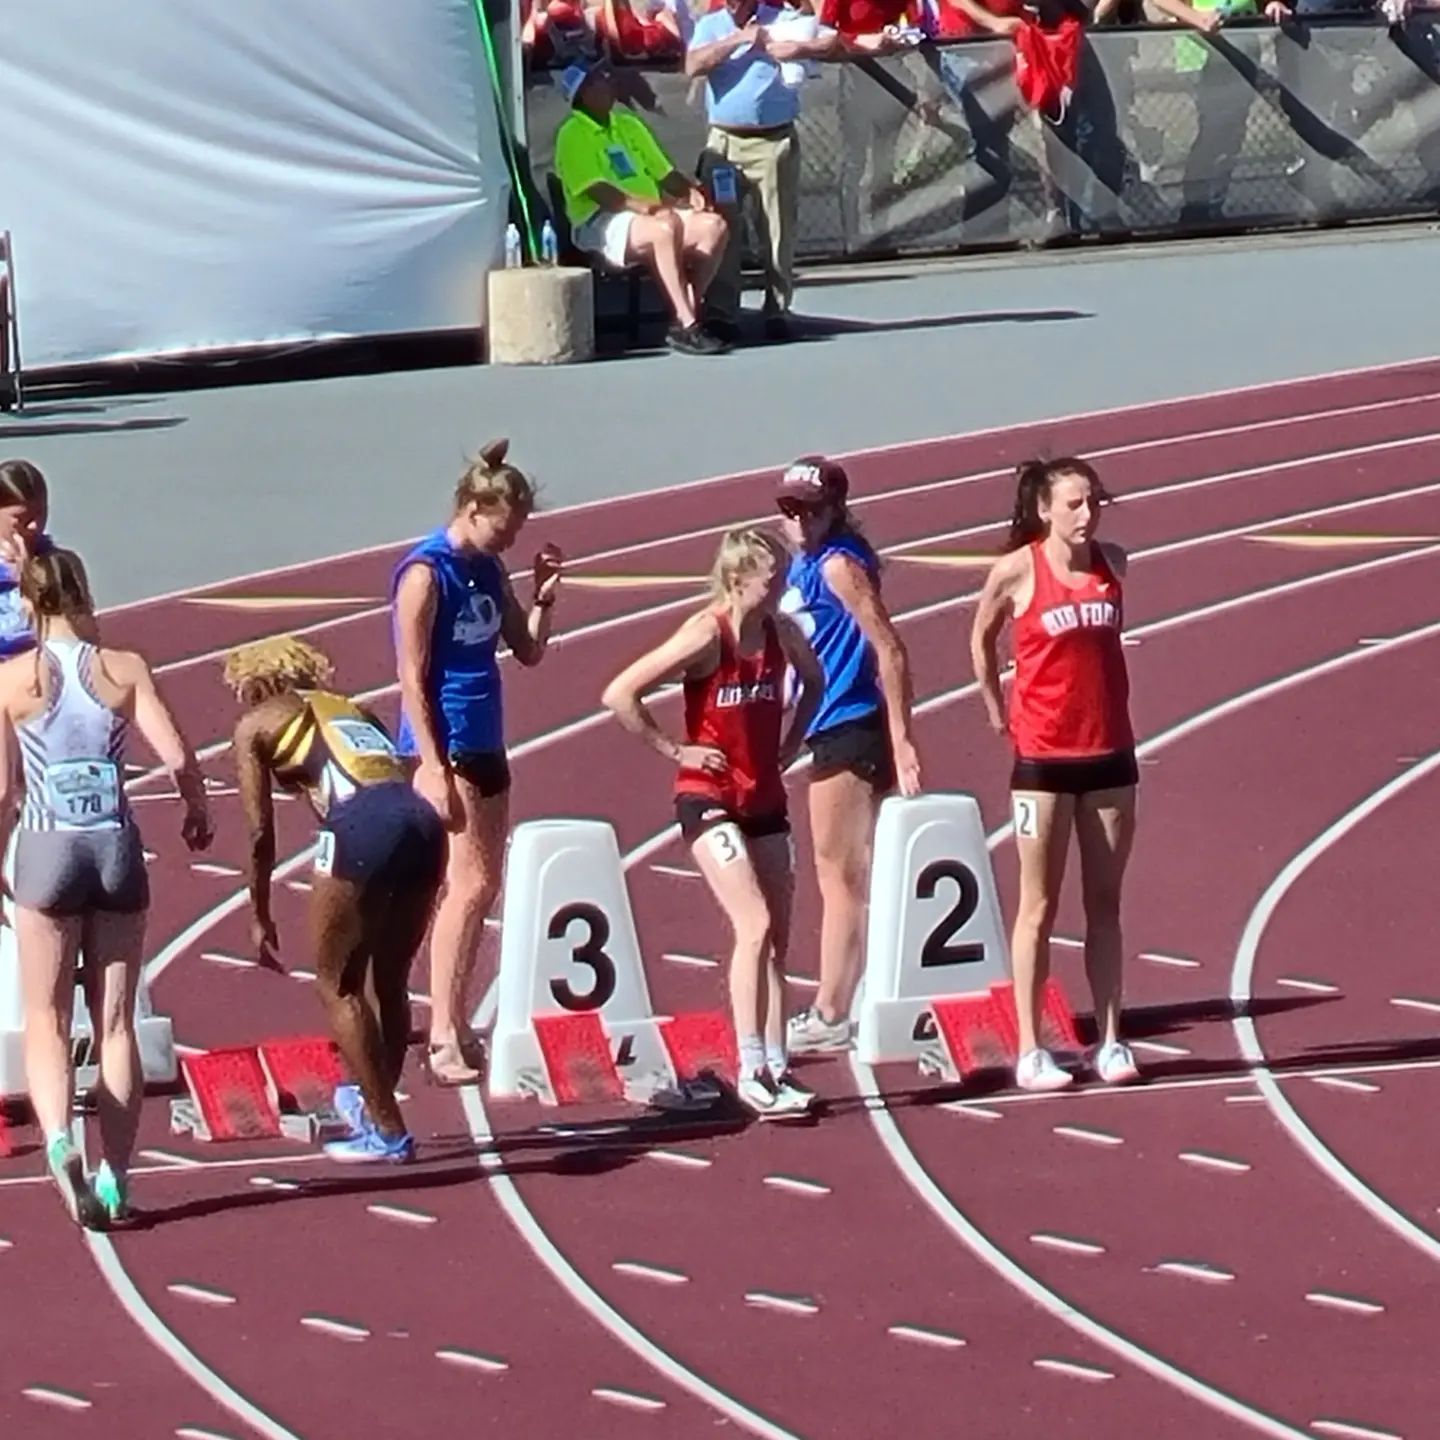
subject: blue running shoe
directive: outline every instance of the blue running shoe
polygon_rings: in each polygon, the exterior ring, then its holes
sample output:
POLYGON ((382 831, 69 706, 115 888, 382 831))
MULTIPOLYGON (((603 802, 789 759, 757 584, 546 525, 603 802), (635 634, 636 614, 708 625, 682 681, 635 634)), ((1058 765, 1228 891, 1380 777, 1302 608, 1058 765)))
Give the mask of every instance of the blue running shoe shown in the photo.
POLYGON ((337 1162, 354 1164, 375 1163, 408 1163, 415 1158, 415 1142, 409 1133, 394 1137, 387 1137, 374 1128, 369 1128, 364 1133, 349 1139, 330 1142, 323 1147, 327 1157, 337 1162))
POLYGON ((339 1085, 334 1091, 333 1102, 335 1111, 347 1126, 352 1137, 360 1137, 370 1128, 370 1121, 359 1085, 352 1083, 339 1085))

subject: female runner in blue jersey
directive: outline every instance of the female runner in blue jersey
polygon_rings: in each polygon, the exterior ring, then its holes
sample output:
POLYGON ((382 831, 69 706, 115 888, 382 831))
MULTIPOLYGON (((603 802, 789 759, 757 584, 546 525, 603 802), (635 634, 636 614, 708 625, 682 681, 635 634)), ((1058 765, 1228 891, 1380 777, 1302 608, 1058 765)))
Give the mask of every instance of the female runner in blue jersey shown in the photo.
POLYGON ((913 696, 907 654, 880 595, 878 558, 853 523, 847 507, 848 479, 841 465, 820 457, 804 457, 785 471, 777 498, 786 537, 795 550, 782 609, 796 617, 824 672, 824 696, 806 735, 813 764, 809 809, 817 879, 822 899, 820 979, 813 1007, 790 1020, 790 1053, 838 1052, 852 1045, 850 1010, 861 974, 863 929, 872 835, 880 800, 895 786, 906 796, 920 792, 920 765, 912 733, 913 696))
POLYGON ((459 479, 451 521, 418 544, 397 567, 393 594, 397 656, 403 714, 398 749, 416 762, 413 786, 443 818, 449 835, 445 883, 432 928, 430 955, 431 1014, 429 1064, 432 1079, 444 1084, 475 1083, 484 1055, 470 1027, 466 997, 483 923, 498 891, 509 824, 509 772, 505 749, 498 644, 501 638, 521 665, 536 666, 545 654, 563 558, 555 547, 545 547, 534 557, 534 597, 528 612, 519 605, 500 557, 514 542, 534 507, 534 487, 521 471, 504 463, 509 443, 501 439, 487 445, 459 479))
POLYGON ((44 529, 48 516, 48 488, 42 472, 30 462, 22 460, 0 461, 0 660, 33 649, 35 641, 31 620, 21 601, 19 583, 25 563, 32 554, 45 552, 52 547, 44 529))

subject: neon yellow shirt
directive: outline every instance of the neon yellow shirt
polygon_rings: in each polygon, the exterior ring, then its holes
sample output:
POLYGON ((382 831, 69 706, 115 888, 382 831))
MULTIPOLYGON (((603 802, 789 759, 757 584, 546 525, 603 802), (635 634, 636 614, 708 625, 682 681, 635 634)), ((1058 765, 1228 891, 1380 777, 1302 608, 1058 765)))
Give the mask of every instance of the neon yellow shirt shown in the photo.
MULTIPOLYGON (((1175 68, 1178 73, 1190 73, 1204 69, 1208 63, 1221 59, 1213 48, 1204 41, 1191 35, 1177 38, 1175 50, 1175 68)), ((1189 0, 1194 8, 1202 11, 1219 10, 1226 16, 1249 18, 1260 13, 1259 0, 1189 0)))
POLYGON ((639 198, 659 200, 659 184, 674 168, 645 123, 627 108, 615 104, 605 125, 577 109, 563 122, 556 134, 554 160, 556 172, 564 192, 566 211, 572 229, 584 224, 601 207, 586 193, 591 186, 602 181, 639 198))

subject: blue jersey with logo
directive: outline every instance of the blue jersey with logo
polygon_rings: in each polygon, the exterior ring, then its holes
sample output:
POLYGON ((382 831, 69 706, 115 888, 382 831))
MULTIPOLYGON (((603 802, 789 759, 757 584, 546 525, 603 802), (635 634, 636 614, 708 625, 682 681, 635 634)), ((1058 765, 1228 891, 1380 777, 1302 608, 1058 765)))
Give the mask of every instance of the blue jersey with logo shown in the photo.
MULTIPOLYGON (((8 562, 0 559, 0 660, 34 649, 35 643, 33 628, 21 602, 18 574, 8 562)), ((35 537, 31 548, 34 554, 46 553, 54 548, 50 538, 43 534, 35 537)))
POLYGON ((824 673, 824 695, 807 733, 812 736, 878 712, 881 702, 875 655, 855 618, 829 587, 822 569, 828 557, 838 554, 852 558, 878 585, 879 565, 873 549, 860 536, 842 533, 829 539, 813 554, 801 553, 793 558, 788 573, 789 586, 782 601, 781 610, 793 616, 812 648, 824 673))
MULTIPOLYGON (((456 549, 443 528, 423 540, 398 564, 391 595, 404 572, 414 563, 430 566, 438 587, 427 687, 443 754, 504 752, 501 680, 497 652, 504 603, 503 568, 494 555, 456 549)), ((419 753, 408 714, 403 716, 396 747, 402 755, 419 753)))

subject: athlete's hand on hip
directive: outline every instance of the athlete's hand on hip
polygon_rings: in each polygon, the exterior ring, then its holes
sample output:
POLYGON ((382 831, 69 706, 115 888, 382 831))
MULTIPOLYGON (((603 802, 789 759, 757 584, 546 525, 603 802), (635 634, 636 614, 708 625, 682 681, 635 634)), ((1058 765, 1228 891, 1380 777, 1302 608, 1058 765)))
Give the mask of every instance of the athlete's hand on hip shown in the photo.
POLYGON ((552 601, 558 589, 563 571, 564 557, 558 546, 547 544, 538 551, 533 561, 534 596, 537 603, 548 603, 552 601))
POLYGON ((412 782, 414 790, 434 808, 446 826, 451 827, 455 821, 456 801, 452 774, 447 766, 422 763, 417 769, 412 782))
POLYGON ((895 746, 894 755, 898 786, 902 796, 911 797, 919 794, 921 790, 921 770, 919 757, 914 745, 908 741, 903 741, 895 746))
POLYGON ((728 762, 723 752, 712 747, 697 745, 683 745, 678 748, 677 764, 682 769, 719 776, 728 772, 728 762))
POLYGON ((263 968, 278 972, 285 973, 277 955, 278 947, 278 935, 274 921, 270 916, 262 917, 252 917, 251 928, 251 941, 256 955, 257 963, 263 968))

